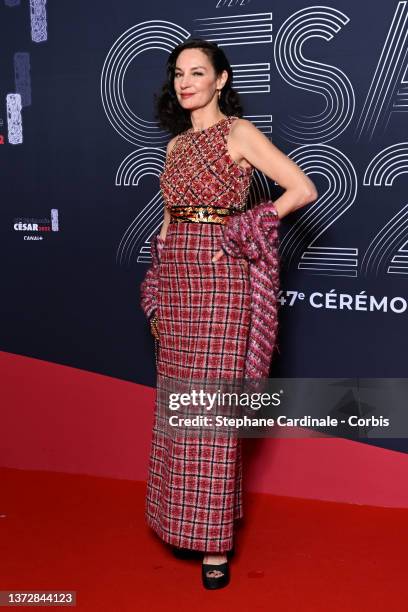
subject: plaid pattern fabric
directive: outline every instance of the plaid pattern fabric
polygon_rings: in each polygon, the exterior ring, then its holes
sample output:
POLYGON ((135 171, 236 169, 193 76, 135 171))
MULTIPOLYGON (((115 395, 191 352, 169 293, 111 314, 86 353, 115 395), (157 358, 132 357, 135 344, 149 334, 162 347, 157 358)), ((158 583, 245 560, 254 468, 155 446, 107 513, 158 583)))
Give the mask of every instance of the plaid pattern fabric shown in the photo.
POLYGON ((207 129, 196 131, 190 129, 179 135, 175 144, 167 158, 164 170, 160 177, 160 185, 164 200, 169 208, 192 205, 209 205, 233 209, 241 212, 245 207, 247 198, 254 169, 250 166, 245 168, 236 163, 229 154, 227 144, 229 133, 233 124, 239 118, 235 116, 228 116, 207 129))
MULTIPOLYGON (((158 328, 160 337, 157 364, 157 374, 167 380, 228 379, 243 378, 251 316, 251 300, 248 264, 244 258, 236 258, 226 254, 214 264, 211 259, 221 247, 225 225, 212 223, 178 222, 169 224, 160 260, 157 299, 158 328)), ((232 549, 234 520, 242 516, 242 483, 241 438, 208 430, 195 435, 178 430, 169 436, 162 423, 161 393, 158 389, 149 466, 145 512, 146 521, 164 541, 174 546, 216 553, 232 549)), ((238 117, 228 116, 207 129, 196 131, 190 129, 179 136, 166 161, 159 183, 168 210, 190 205, 228 207, 238 215, 244 211, 254 168, 242 168, 228 155, 227 138, 233 123, 238 117)))
MULTIPOLYGON (((170 223, 161 255, 158 300, 158 311, 160 340, 157 366, 159 375, 179 379, 239 378, 243 376, 250 321, 250 290, 247 261, 226 255, 214 263, 210 260, 220 247, 225 226, 209 223, 170 223)), ((146 521, 164 541, 175 546, 210 552, 223 552, 232 548, 234 519, 242 517, 242 482, 241 439, 217 433, 206 432, 206 437, 176 431, 172 437, 166 436, 156 412, 153 433, 148 478, 145 513, 146 521)))

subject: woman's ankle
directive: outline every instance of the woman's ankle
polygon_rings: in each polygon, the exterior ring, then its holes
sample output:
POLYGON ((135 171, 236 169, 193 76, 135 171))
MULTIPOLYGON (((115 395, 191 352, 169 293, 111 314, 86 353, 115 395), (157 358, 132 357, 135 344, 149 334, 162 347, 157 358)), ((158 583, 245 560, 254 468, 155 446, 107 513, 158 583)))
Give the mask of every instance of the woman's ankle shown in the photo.
POLYGON ((224 553, 204 553, 203 563, 208 564, 221 564, 227 562, 227 554, 223 552, 224 553))

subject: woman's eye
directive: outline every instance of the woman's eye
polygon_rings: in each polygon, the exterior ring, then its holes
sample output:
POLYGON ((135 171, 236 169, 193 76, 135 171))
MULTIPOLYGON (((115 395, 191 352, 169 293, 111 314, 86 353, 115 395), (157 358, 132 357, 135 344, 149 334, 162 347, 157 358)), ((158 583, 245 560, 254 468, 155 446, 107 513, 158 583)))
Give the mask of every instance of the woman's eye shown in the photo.
MULTIPOLYGON (((204 73, 196 72, 191 73, 194 75, 202 76, 203 74, 204 73)), ((182 75, 180 73, 176 73, 178 74, 175 74, 175 78, 179 77, 180 76, 182 75)))

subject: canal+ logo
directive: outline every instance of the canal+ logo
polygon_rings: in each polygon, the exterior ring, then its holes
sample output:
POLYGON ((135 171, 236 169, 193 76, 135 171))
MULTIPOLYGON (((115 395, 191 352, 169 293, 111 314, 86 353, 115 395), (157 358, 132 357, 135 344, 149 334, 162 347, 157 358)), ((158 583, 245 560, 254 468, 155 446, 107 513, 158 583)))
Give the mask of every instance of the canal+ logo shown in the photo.
POLYGON ((59 232, 59 226, 58 209, 51 209, 51 214, 50 218, 14 218, 13 229, 18 232, 30 233, 32 235, 24 235, 24 240, 42 240, 44 236, 44 233, 51 232, 59 232))

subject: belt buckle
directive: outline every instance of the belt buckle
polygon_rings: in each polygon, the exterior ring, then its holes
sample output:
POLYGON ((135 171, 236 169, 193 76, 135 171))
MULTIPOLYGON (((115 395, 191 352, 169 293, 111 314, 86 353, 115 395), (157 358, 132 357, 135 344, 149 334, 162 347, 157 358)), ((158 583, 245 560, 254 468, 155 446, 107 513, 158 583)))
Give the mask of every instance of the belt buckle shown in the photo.
MULTIPOLYGON (((173 215, 170 211, 171 217, 171 222, 184 222, 188 221, 193 222, 198 222, 222 224, 226 223, 225 217, 232 215, 232 211, 230 212, 227 208, 227 214, 223 215, 218 211, 216 207, 210 205, 206 206, 197 206, 191 205, 184 208, 189 209, 183 216, 183 212, 179 210, 174 212, 173 215), (211 215, 215 215, 219 218, 216 220, 209 218, 211 215)), ((225 207, 221 210, 225 211, 225 207)))

